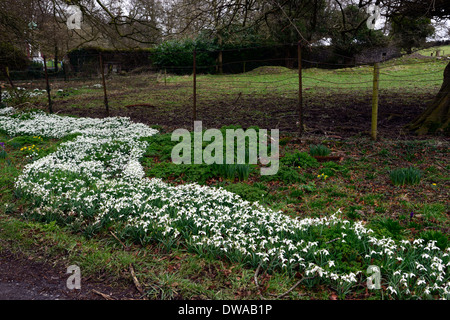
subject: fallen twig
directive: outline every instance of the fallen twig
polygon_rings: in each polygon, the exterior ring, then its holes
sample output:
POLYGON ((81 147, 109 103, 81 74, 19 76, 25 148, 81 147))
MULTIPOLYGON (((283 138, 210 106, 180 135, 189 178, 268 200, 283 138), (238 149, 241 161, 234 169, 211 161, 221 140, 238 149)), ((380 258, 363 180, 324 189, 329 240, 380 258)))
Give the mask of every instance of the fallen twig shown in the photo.
POLYGON ((231 104, 233 107, 230 112, 234 112, 234 110, 235 110, 237 106, 236 104, 237 102, 240 98, 242 94, 242 92, 239 92, 237 99, 231 104))
POLYGON ((325 243, 328 244, 334 242, 341 239, 340 237, 333 239, 325 243))
MULTIPOLYGON (((311 279, 311 277, 307 277, 309 278, 302 278, 298 281, 290 288, 285 292, 283 293, 278 295, 272 294, 268 294, 277 298, 275 299, 279 299, 283 297, 291 292, 304 280, 311 279)), ((259 273, 261 265, 261 263, 260 263, 257 268, 255 272, 254 279, 256 287, 257 287, 260 298, 264 300, 268 300, 262 295, 258 282, 257 277, 259 273)))
POLYGON ((311 279, 311 277, 307 277, 309 278, 302 278, 296 283, 288 290, 284 293, 277 296, 275 297, 278 299, 279 299, 290 293, 292 291, 304 280, 311 279))
POLYGON ((259 286, 257 278, 261 265, 261 263, 260 263, 257 268, 254 275, 254 281, 258 291, 259 295, 261 299, 265 300, 267 299, 263 297, 260 289, 259 286))
POLYGON ((143 299, 146 300, 148 299, 145 297, 145 293, 142 287, 137 278, 133 267, 131 263, 130 265, 130 272, 132 276, 133 280, 134 283, 138 291, 143 295, 143 299))
POLYGON ((104 299, 109 300, 115 300, 115 299, 108 295, 100 292, 94 289, 91 290, 91 291, 96 294, 102 296, 104 299))
POLYGON ((124 250, 128 250, 128 247, 116 236, 114 232, 110 231, 110 232, 115 239, 119 242, 121 243, 124 248, 124 250))

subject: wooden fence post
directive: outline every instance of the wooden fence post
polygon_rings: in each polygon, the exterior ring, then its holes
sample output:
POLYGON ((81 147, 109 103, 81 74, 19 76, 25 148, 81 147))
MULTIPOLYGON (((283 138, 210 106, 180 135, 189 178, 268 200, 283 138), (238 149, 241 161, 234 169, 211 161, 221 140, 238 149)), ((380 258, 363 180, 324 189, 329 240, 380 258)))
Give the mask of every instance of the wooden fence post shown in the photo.
POLYGON ((197 99, 196 86, 196 49, 194 49, 193 54, 193 120, 196 121, 197 119, 197 104, 196 97, 197 99))
POLYGON ((63 62, 62 61, 62 66, 64 74, 64 81, 67 82, 67 71, 66 64, 63 62))
POLYGON ((107 115, 109 118, 110 114, 109 111, 109 107, 107 95, 106 84, 104 70, 103 62, 101 53, 99 53, 99 62, 101 71, 103 88, 104 94, 104 103, 106 110, 107 115))
POLYGON ((44 70, 46 82, 46 89, 48 97, 49 111, 49 113, 53 113, 51 95, 51 90, 49 82, 47 66, 47 62, 45 54, 43 57, 44 63, 44 70))
POLYGON ((12 89, 15 89, 15 86, 12 81, 10 77, 9 68, 10 67, 6 67, 5 69, 6 75, 7 78, 9 83, 10 83, 12 89))
POLYGON ((303 96, 302 92, 303 88, 302 79, 302 62, 301 41, 299 41, 298 44, 298 69, 299 77, 298 98, 298 103, 299 123, 299 132, 301 136, 303 133, 303 96))
POLYGON ((371 137, 373 140, 377 140, 377 132, 378 112, 378 108, 379 86, 379 63, 375 63, 374 65, 373 78, 373 86, 372 107, 372 111, 371 132, 371 137))

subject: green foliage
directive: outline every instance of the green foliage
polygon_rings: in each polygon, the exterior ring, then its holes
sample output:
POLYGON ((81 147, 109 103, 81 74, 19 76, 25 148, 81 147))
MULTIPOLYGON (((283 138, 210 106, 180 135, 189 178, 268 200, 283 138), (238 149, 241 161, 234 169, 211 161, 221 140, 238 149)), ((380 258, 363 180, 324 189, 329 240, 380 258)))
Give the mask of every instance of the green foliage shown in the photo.
POLYGON ((290 137, 282 137, 284 138, 280 138, 279 143, 280 146, 285 146, 289 143, 292 138, 290 137))
POLYGON ((302 175, 301 175, 297 169, 292 167, 280 166, 279 170, 278 171, 275 175, 265 175, 260 177, 260 181, 280 181, 286 184, 299 183, 304 183, 306 182, 306 178, 302 175))
POLYGON ((267 192, 258 187, 253 186, 245 183, 233 183, 235 184, 230 184, 225 187, 225 189, 231 192, 235 193, 239 195, 245 200, 252 202, 258 201, 260 202, 264 200, 264 196, 268 193, 267 192))
POLYGON ((290 191, 289 196, 292 198, 299 198, 303 196, 304 194, 303 190, 299 189, 295 189, 290 191))
POLYGON ((433 34, 435 30, 431 23, 431 19, 423 16, 421 17, 410 17, 402 15, 397 15, 392 18, 391 24, 392 26, 392 35, 399 46, 407 51, 407 53, 412 53, 412 48, 418 48, 422 46, 426 43, 426 39, 433 34))
POLYGON ((345 167, 335 162, 329 161, 330 162, 325 162, 321 165, 324 167, 320 169, 319 173, 322 174, 327 175, 325 176, 331 177, 335 175, 337 173, 347 174, 348 173, 348 169, 345 167))
POLYGON ((362 206, 356 205, 352 205, 348 207, 346 214, 348 218, 353 219, 360 219, 361 217, 360 211, 362 208, 362 206))
POLYGON ((140 140, 149 142, 149 146, 147 147, 146 154, 147 157, 158 157, 161 161, 170 160, 171 158, 171 154, 173 147, 179 142, 171 141, 171 134, 164 134, 162 135, 156 135, 147 138, 143 138, 140 140))
POLYGON ((198 73, 207 73, 213 70, 210 66, 215 64, 216 55, 214 52, 217 48, 215 44, 210 40, 199 37, 195 39, 173 40, 165 41, 158 46, 152 56, 152 59, 155 66, 161 69, 165 69, 169 72, 179 74, 190 74, 193 70, 193 53, 196 49, 196 64, 198 73))
POLYGON ((319 166, 319 165, 318 161, 307 153, 305 152, 296 152, 292 153, 286 153, 285 156, 280 159, 281 163, 287 166, 291 166, 303 168, 303 169, 310 168, 314 168, 319 166))
POLYGON ((7 157, 7 153, 4 148, 0 145, 0 159, 5 159, 7 157))
POLYGON ((248 179, 250 172, 250 165, 246 164, 236 164, 236 173, 239 180, 239 181, 243 181, 248 179))
POLYGON ((311 181, 306 184, 300 185, 297 187, 301 190, 303 190, 307 192, 311 193, 316 191, 316 186, 314 181, 311 181))
POLYGON ((327 147, 321 144, 317 144, 319 145, 310 145, 309 152, 310 155, 314 157, 315 156, 328 156, 331 152, 331 150, 327 147))
POLYGON ((416 168, 412 167, 407 167, 409 168, 403 168, 395 169, 390 172, 390 176, 391 182, 395 185, 403 185, 408 184, 412 185, 420 183, 420 182, 422 175, 421 171, 416 168))
POLYGON ((232 180, 234 180, 236 173, 236 165, 232 164, 212 164, 211 166, 216 174, 216 175, 225 179, 232 180))
POLYGON ((365 49, 385 46, 388 44, 388 40, 381 30, 370 30, 365 23, 361 26, 361 21, 365 21, 367 18, 367 14, 356 6, 352 5, 344 7, 343 11, 337 10, 333 12, 333 16, 337 23, 340 24, 344 21, 346 25, 341 27, 347 29, 354 28, 354 32, 341 33, 341 28, 332 28, 331 33, 330 32, 332 46, 334 51, 339 54, 351 57, 361 52, 365 49), (343 21, 342 15, 346 16, 343 21))
POLYGON ((251 170, 251 166, 248 164, 213 164, 209 166, 212 168, 212 172, 214 172, 215 176, 221 177, 228 180, 233 180, 237 177, 239 181, 243 181, 248 180, 251 170))
POLYGON ((32 94, 28 91, 22 88, 18 88, 16 89, 7 91, 8 93, 7 97, 3 100, 10 106, 18 106, 32 101, 32 94))
POLYGON ((151 166, 151 168, 147 168, 146 172, 148 176, 153 177, 169 180, 193 182, 197 182, 201 184, 205 184, 207 180, 211 178, 216 177, 216 173, 211 166, 206 165, 190 164, 175 164, 171 162, 163 162, 159 163, 156 163, 151 166))
POLYGON ((441 221, 445 221, 449 218, 446 217, 446 211, 447 213, 446 206, 442 203, 428 203, 430 204, 425 204, 421 210, 420 211, 424 216, 425 218, 429 219, 433 219, 441 221))
POLYGON ((372 221, 371 225, 372 225, 374 230, 378 231, 378 234, 383 235, 390 237, 394 239, 402 239, 403 237, 402 233, 404 229, 400 224, 399 221, 389 218, 380 218, 373 221, 372 221))
POLYGON ((439 231, 433 230, 428 230, 423 232, 418 236, 423 239, 427 241, 436 241, 436 246, 443 250, 444 250, 449 246, 450 242, 447 236, 443 234, 439 231))
POLYGON ((0 42, 0 67, 3 73, 7 66, 10 70, 24 70, 28 66, 29 62, 25 54, 25 50, 20 50, 12 45, 11 43, 5 42, 0 42))
POLYGON ((7 144, 8 145, 14 148, 19 148, 23 146, 28 145, 38 144, 43 142, 43 138, 36 136, 18 136, 8 141, 7 144))

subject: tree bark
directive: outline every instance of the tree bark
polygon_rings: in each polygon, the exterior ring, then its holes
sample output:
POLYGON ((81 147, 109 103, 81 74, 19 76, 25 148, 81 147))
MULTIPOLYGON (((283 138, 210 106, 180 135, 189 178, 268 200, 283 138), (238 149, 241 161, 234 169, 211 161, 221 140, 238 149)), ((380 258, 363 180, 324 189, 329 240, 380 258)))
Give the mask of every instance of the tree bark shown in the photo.
POLYGON ((434 100, 420 116, 405 127, 408 129, 414 131, 419 135, 423 135, 429 133, 444 133, 445 135, 449 135, 450 129, 450 62, 445 69, 444 74, 444 80, 440 90, 434 100))

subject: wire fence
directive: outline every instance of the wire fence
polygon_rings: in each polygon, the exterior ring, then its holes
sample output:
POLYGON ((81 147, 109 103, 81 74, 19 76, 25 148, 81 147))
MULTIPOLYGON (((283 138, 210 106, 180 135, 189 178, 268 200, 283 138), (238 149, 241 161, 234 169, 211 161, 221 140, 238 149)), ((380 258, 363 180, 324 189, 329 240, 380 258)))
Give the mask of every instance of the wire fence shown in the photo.
MULTIPOLYGON (((111 115, 111 107, 121 106, 129 109, 143 106, 174 105, 165 116, 171 117, 170 112, 177 114, 190 121, 202 120, 207 111, 222 113, 225 119, 242 117, 245 112, 250 113, 253 120, 257 117, 276 119, 290 118, 290 131, 296 131, 302 134, 305 126, 305 113, 309 112, 308 107, 315 102, 308 99, 306 107, 305 100, 312 96, 320 98, 325 89, 341 95, 346 93, 361 95, 371 115, 370 132, 372 139, 376 140, 378 131, 378 106, 383 90, 395 88, 399 90, 424 86, 438 88, 442 83, 446 57, 432 58, 428 57, 405 59, 382 59, 375 63, 356 63, 354 58, 336 54, 331 60, 343 60, 347 63, 337 62, 333 63, 328 59, 316 59, 304 48, 300 44, 296 47, 290 46, 284 56, 264 59, 239 59, 238 53, 247 50, 256 50, 252 47, 235 50, 221 50, 219 59, 209 59, 204 55, 217 56, 219 51, 196 50, 185 52, 177 52, 189 63, 167 64, 150 64, 146 61, 135 64, 133 69, 123 70, 121 62, 126 58, 126 53, 118 53, 112 58, 100 53, 90 53, 83 56, 82 61, 78 61, 76 68, 64 62, 59 70, 46 68, 47 62, 42 70, 33 70, 30 78, 30 70, 15 72, 13 78, 9 70, 5 72, 5 83, 14 88, 16 83, 23 83, 31 89, 35 85, 45 86, 49 112, 54 112, 52 95, 59 88, 67 88, 88 83, 102 89, 102 97, 105 115, 111 115), (260 110, 253 110, 254 104, 259 102, 266 105, 260 110), (130 99, 130 86, 135 89, 141 89, 130 99), (226 56, 231 53, 238 57, 229 62, 226 56), (143 93, 147 89, 155 94, 149 98, 143 93), (128 87, 121 93, 120 88, 128 87), (211 109, 211 105, 218 107, 211 109)), ((177 61, 176 57, 171 52, 170 61, 177 61)))

